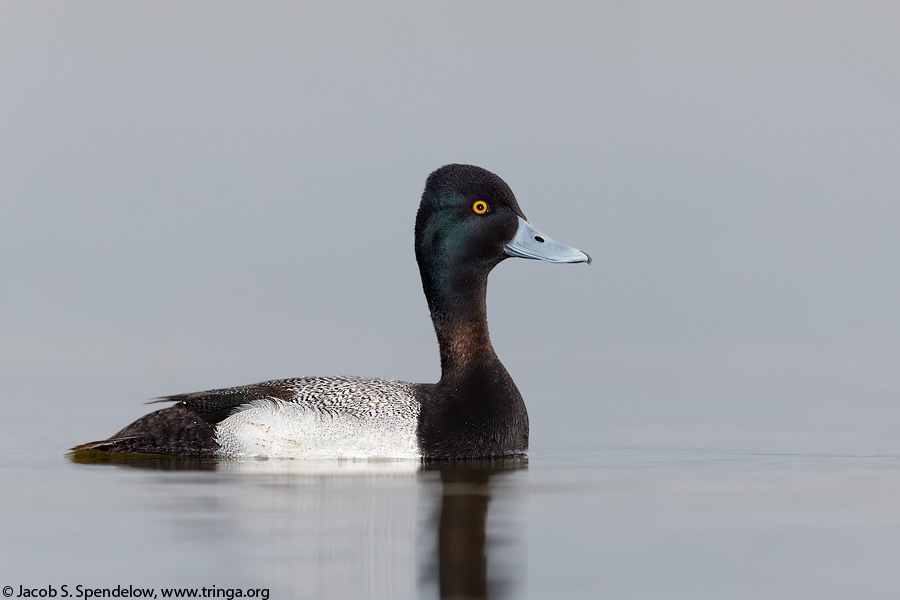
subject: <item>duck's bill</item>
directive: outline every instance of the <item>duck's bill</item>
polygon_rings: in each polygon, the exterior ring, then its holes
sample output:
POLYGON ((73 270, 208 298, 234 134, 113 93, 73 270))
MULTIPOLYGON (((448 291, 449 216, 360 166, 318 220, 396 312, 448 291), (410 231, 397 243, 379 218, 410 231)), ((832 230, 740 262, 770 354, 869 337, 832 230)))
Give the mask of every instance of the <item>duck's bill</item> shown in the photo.
POLYGON ((591 263, 591 258, 588 254, 571 247, 555 241, 542 233, 521 217, 518 217, 518 227, 514 238, 504 246, 504 251, 508 256, 542 260, 553 263, 591 263))

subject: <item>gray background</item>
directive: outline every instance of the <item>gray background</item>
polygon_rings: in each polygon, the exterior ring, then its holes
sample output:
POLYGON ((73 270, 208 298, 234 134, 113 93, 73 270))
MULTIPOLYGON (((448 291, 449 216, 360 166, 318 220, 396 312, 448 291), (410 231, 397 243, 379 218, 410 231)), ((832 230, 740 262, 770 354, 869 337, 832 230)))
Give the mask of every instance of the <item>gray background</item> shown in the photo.
POLYGON ((52 3, 0 3, 0 367, 6 444, 24 452, 37 445, 59 453, 71 444, 106 436, 147 410, 139 401, 159 395, 300 375, 357 374, 424 382, 439 378, 437 352, 412 252, 412 223, 424 179, 432 169, 452 161, 479 164, 508 181, 529 218, 548 235, 593 254, 591 267, 505 261, 491 277, 489 315, 495 346, 526 398, 533 421, 533 447, 602 442, 889 452, 899 450, 900 242, 900 9, 895 2, 362 3, 104 2, 52 3))
POLYGON ((63 454, 71 445, 109 435, 148 410, 147 397, 301 375, 355 374, 434 382, 439 376, 437 349, 414 262, 412 238, 415 209, 428 172, 451 161, 479 164, 509 182, 529 218, 548 235, 593 254, 593 266, 506 261, 490 276, 489 315, 495 347, 524 394, 533 422, 529 468, 493 477, 483 553, 494 597, 755 599, 900 598, 900 412, 900 282, 897 277, 900 252, 900 5, 896 2, 425 2, 0 2, 0 530, 0 585, 271 587, 272 598, 432 598, 438 595, 438 526, 453 490, 416 465, 282 461, 222 463, 214 473, 72 465, 63 454))

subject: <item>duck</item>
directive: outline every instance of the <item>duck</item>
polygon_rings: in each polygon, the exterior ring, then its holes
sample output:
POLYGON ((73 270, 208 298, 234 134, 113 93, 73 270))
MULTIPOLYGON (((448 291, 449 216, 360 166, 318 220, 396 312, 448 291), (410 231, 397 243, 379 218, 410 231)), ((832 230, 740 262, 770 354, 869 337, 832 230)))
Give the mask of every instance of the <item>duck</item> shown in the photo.
POLYGON ((526 455, 529 441, 529 417, 521 394, 493 348, 488 332, 486 300, 488 274, 501 262, 513 257, 557 263, 591 263, 590 255, 545 236, 527 220, 509 186, 496 174, 474 165, 450 164, 433 171, 427 178, 415 220, 415 256, 438 343, 442 376, 437 383, 412 383, 396 380, 349 376, 305 377, 267 381, 250 385, 168 396, 151 401, 174 404, 139 418, 108 439, 74 446, 73 453, 92 453, 215 458, 300 458, 453 460, 502 458, 526 455))

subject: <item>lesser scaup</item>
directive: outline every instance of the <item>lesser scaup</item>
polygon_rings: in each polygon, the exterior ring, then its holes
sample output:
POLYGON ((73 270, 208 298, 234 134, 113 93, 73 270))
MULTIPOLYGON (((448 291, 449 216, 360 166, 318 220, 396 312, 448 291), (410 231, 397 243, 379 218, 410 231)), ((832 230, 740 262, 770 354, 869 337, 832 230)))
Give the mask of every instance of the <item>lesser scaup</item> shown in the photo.
POLYGON ((253 385, 170 396, 158 400, 177 404, 144 416, 106 440, 79 445, 72 450, 220 457, 473 458, 522 454, 527 450, 529 429, 526 409, 519 391, 490 344, 486 315, 487 274, 508 256, 535 259, 556 263, 591 263, 589 255, 550 239, 528 223, 508 185, 496 175, 479 167, 453 164, 441 168, 429 175, 415 221, 415 251, 424 290, 439 343, 442 377, 435 385, 359 377, 314 377, 269 381, 253 385))

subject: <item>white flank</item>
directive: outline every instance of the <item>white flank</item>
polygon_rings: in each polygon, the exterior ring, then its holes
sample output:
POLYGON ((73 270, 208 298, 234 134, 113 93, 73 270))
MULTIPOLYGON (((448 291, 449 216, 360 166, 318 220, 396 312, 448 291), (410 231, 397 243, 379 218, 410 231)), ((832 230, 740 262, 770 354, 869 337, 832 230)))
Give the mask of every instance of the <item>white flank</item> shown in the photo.
POLYGON ((348 458, 421 458, 416 436, 418 407, 406 383, 381 380, 367 380, 360 378, 311 378, 298 387, 296 402, 273 399, 257 400, 240 407, 236 413, 221 422, 216 429, 220 455, 226 457, 348 458), (389 392, 384 395, 371 392, 389 392))

